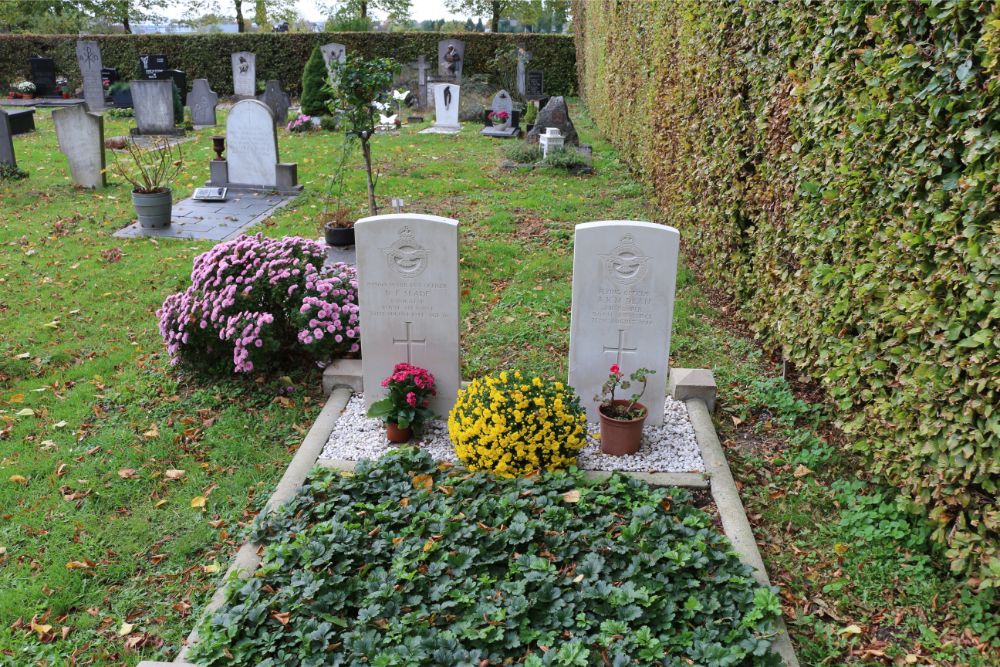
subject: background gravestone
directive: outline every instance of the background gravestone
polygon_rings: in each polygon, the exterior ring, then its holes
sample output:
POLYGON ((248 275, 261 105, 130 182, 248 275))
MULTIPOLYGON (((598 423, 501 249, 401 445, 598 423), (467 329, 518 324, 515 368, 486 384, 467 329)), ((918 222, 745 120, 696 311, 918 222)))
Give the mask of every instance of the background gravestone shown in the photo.
POLYGON ((0 163, 12 165, 16 167, 16 161, 9 118, 6 112, 0 109, 0 163))
POLYGON ((320 50, 327 69, 329 78, 332 80, 333 75, 332 68, 334 62, 343 63, 346 58, 346 46, 339 43, 329 43, 320 46, 320 50))
POLYGON ((517 62, 516 79, 517 91, 522 97, 526 97, 526 70, 527 64, 532 59, 532 55, 522 43, 517 48, 517 62))
POLYGON ((575 231, 570 338, 569 383, 576 391, 587 410, 589 421, 599 422, 598 402, 593 400, 608 377, 610 365, 617 363, 626 377, 640 367, 654 371, 641 401, 649 410, 647 423, 659 426, 663 421, 680 234, 674 228, 648 222, 630 221, 603 221, 577 225, 575 231))
POLYGON ((454 83, 461 83, 465 52, 465 43, 456 39, 439 40, 438 47, 438 74, 439 80, 454 83))
POLYGON ((72 106, 55 109, 52 114, 60 151, 67 157, 74 185, 87 188, 106 187, 103 114, 88 112, 82 104, 72 106))
POLYGON ((231 55, 234 90, 234 96, 245 98, 253 98, 256 93, 256 81, 255 54, 248 52, 238 52, 231 55))
POLYGON ((185 71, 173 69, 158 71, 154 79, 172 81, 177 86, 182 105, 187 105, 187 80, 185 71))
POLYGON ((532 130, 527 134, 526 141, 530 143, 538 143, 539 137, 549 127, 557 127, 564 138, 564 144, 579 146, 579 137, 571 120, 568 113, 568 108, 562 96, 556 96, 551 98, 539 112, 532 130))
POLYGON ((506 90, 501 90, 494 97, 490 108, 491 113, 497 114, 505 111, 508 115, 508 122, 509 126, 505 129, 501 129, 498 122, 495 119, 492 126, 485 127, 481 132, 482 135, 503 138, 511 138, 519 134, 519 130, 516 123, 515 124, 513 102, 506 90))
POLYGON ((439 83, 432 86, 435 105, 435 120, 433 126, 420 131, 420 133, 438 133, 451 134, 459 132, 461 128, 459 121, 460 86, 453 84, 439 83))
POLYGON ((365 304, 361 314, 362 371, 366 406, 385 395, 380 381, 390 375, 395 363, 406 362, 428 369, 435 377, 437 392, 431 406, 437 415, 446 418, 455 401, 460 385, 459 347, 459 316, 458 221, 428 215, 394 214, 364 218, 355 224, 359 302, 365 304))
POLYGON ((227 117, 226 136, 226 160, 228 164, 228 175, 230 183, 256 187, 276 185, 276 166, 279 162, 277 137, 273 114, 268 106, 258 100, 243 100, 234 106, 227 117))
POLYGON ((428 95, 428 85, 427 72, 431 67, 431 65, 422 54, 417 61, 409 63, 409 66, 417 71, 417 77, 418 91, 417 98, 419 108, 425 108, 428 104, 429 100, 428 95))
POLYGON ((288 111, 290 106, 290 98, 288 94, 281 89, 280 81, 275 80, 268 80, 264 92, 256 98, 267 105, 271 110, 274 116, 274 123, 287 124, 288 111))
POLYGON ((168 60, 166 56, 162 54, 148 54, 139 56, 139 67, 146 79, 154 80, 159 78, 158 74, 163 71, 169 69, 168 60))
POLYGON ((539 99, 544 97, 544 72, 541 70, 528 70, 525 85, 524 96, 528 99, 539 99))
POLYGON ((94 112, 103 110, 105 106, 105 99, 102 81, 102 66, 100 49, 97 42, 92 40, 78 40, 76 47, 77 58, 83 82, 84 98, 89 110, 94 112))
POLYGON ((175 125, 172 85, 170 80, 137 80, 130 83, 130 89, 133 101, 135 118, 137 127, 132 129, 132 133, 136 135, 168 135, 182 133, 175 125))
POLYGON ((211 90, 207 79, 196 79, 193 83, 191 92, 188 98, 192 116, 192 123, 196 126, 213 126, 217 124, 216 108, 218 103, 218 94, 211 90))
POLYGON ((52 58, 37 56, 32 56, 29 60, 29 65, 31 73, 31 81, 36 85, 36 95, 39 97, 56 96, 56 72, 55 63, 52 58))

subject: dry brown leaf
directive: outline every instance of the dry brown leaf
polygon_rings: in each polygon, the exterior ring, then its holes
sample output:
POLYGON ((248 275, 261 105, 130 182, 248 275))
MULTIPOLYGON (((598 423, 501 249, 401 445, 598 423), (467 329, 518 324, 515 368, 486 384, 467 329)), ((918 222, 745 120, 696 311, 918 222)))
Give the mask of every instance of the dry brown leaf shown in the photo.
POLYGON ((169 469, 164 472, 164 477, 169 480, 176 480, 180 479, 185 475, 186 471, 177 469, 169 469))

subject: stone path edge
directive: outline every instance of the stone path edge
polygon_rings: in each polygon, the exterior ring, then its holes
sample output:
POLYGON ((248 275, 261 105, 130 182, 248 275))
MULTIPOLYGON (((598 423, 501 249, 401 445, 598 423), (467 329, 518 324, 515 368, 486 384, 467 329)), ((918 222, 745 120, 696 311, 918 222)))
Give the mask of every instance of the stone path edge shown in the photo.
MULTIPOLYGON (((724 532, 742 561, 753 568, 755 578, 760 585, 771 586, 769 578, 728 463, 705 400, 701 398, 690 398, 685 401, 705 467, 710 480, 711 492, 722 522, 724 532)), ((799 663, 789 637, 783 617, 779 617, 775 625, 776 631, 772 651, 779 654, 787 667, 799 667, 799 663)))

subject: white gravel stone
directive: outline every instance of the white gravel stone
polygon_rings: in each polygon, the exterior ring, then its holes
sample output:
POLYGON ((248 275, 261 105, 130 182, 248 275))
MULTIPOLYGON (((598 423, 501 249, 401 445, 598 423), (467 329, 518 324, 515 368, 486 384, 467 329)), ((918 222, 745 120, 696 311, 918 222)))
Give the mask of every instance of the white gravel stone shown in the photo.
MULTIPOLYGON (((628 456, 608 456, 600 451, 599 424, 588 424, 588 444, 579 454, 578 465, 583 470, 650 472, 702 472, 704 467, 685 403, 666 397, 664 423, 659 427, 646 426, 643 431, 643 441, 638 453, 628 456)), ((367 417, 363 405, 363 395, 355 394, 339 417, 320 458, 348 460, 376 459, 397 446, 385 439, 385 430, 380 420, 367 417)), ((426 450, 434 460, 456 462, 457 458, 448 435, 446 421, 434 420, 425 425, 423 434, 411 442, 426 450)))

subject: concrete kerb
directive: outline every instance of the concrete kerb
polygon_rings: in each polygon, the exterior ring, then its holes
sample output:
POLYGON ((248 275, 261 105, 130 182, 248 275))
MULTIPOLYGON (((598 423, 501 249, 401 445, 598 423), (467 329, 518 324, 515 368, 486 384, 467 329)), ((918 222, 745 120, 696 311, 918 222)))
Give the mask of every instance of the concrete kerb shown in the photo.
MULTIPOLYGON (((314 466, 335 425, 351 396, 350 387, 335 388, 296 453, 261 513, 270 513, 294 496, 314 466)), ((225 583, 233 577, 248 578, 256 571, 261 559, 261 546, 248 542, 240 548, 224 576, 222 585, 218 588, 187 639, 184 647, 174 661, 173 665, 190 665, 186 661, 190 648, 199 641, 198 628, 202 620, 215 612, 223 604, 225 583)), ((152 667, 158 663, 140 663, 140 667, 152 667)))
MULTIPOLYGON (((754 577, 761 585, 770 586, 770 582, 736 485, 717 434, 706 402, 700 398, 689 398, 686 403, 707 473, 710 479, 711 492, 721 519, 724 531, 742 561, 753 568, 754 577)), ((788 667, 800 667, 790 640, 783 618, 779 618, 776 624, 777 635, 774 639, 773 651, 779 654, 788 667)))

